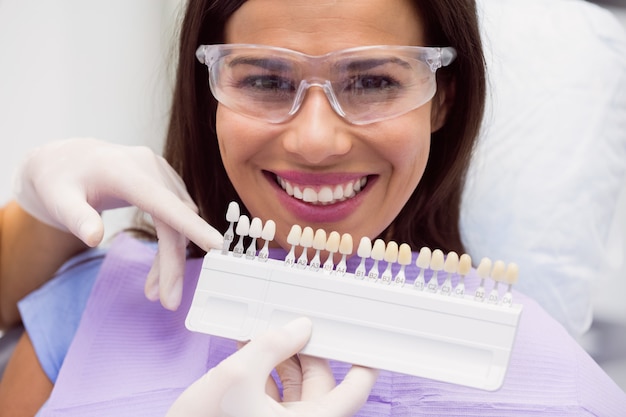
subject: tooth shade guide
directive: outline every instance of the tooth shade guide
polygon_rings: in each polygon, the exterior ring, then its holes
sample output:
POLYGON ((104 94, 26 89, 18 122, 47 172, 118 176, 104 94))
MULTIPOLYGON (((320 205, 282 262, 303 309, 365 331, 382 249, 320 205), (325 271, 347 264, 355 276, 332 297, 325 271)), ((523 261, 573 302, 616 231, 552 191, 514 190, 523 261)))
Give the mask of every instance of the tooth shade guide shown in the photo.
MULTIPOLYGON (((407 277, 405 271, 406 267, 411 264, 413 258, 410 246, 404 243, 400 245, 393 241, 386 243, 381 239, 376 239, 373 243, 367 236, 360 239, 357 255, 360 255, 359 266, 365 268, 370 264, 370 270, 363 274, 372 278, 373 282, 395 283, 402 287, 407 279, 419 282, 420 276, 424 277, 425 272, 430 274, 429 284, 436 294, 452 294, 464 298, 464 278, 471 270, 472 265, 470 256, 466 253, 459 256, 454 250, 444 255, 440 249, 431 250, 423 246, 415 260, 417 276, 407 277), (438 273, 447 273, 445 282, 439 288, 438 273), (452 278, 458 279, 456 286, 452 291, 452 278)), ((298 261, 291 264, 300 264, 304 269, 316 271, 323 266, 318 261, 322 251, 326 251, 329 275, 342 276, 347 273, 347 259, 352 253, 353 247, 352 236, 348 234, 341 235, 334 230, 327 236, 323 229, 314 230, 308 226, 303 228, 296 224, 291 228, 287 240, 292 246, 285 260, 289 265, 289 258, 293 256, 298 246, 303 252, 298 261), (312 248, 316 252, 310 262, 306 259, 307 250, 312 248), (340 254, 341 258, 337 266, 332 265, 334 254, 340 254)), ((512 305, 511 287, 518 281, 519 269, 515 263, 506 264, 500 260, 493 263, 489 258, 483 258, 476 269, 476 273, 480 279, 481 283, 475 294, 475 298, 480 298, 479 293, 483 293, 481 301, 486 299, 487 303, 512 305), (500 298, 498 291, 500 281, 508 285, 505 296, 500 298), (485 297, 485 282, 488 278, 493 285, 489 296, 485 297)), ((252 242, 244 253, 249 254, 256 251, 255 241, 260 238, 265 239, 265 244, 257 256, 246 256, 251 259, 268 260, 268 244, 275 234, 275 223, 269 219, 264 226, 261 219, 253 218, 251 222, 246 215, 240 215, 234 232, 239 236, 239 244, 243 238, 250 238, 252 242)), ((233 256, 238 256, 240 249, 236 246, 233 250, 233 256)), ((352 276, 357 276, 358 268, 352 276)))
MULTIPOLYGON (((448 297, 410 289, 348 279, 340 279, 307 269, 285 268, 280 261, 270 259, 265 263, 222 255, 217 251, 211 251, 206 255, 199 282, 186 322, 190 330, 238 340, 250 340, 260 332, 279 327, 292 318, 305 315, 311 319, 316 332, 302 352, 307 354, 350 363, 494 391, 500 387, 508 366, 522 307, 518 305, 507 307, 474 302, 471 298, 448 297), (415 358, 428 358, 428 367, 415 358)), ((399 248, 397 265, 406 267, 406 259, 401 260, 399 248)))
MULTIPOLYGON (((409 245, 405 243, 399 245, 393 241, 386 242, 380 238, 372 242, 367 236, 360 239, 357 254, 363 255, 360 261, 367 270, 365 276, 371 277, 373 282, 394 283, 402 287, 407 281, 414 283, 418 281, 420 274, 429 279, 429 283, 436 293, 457 295, 464 298, 464 278, 472 269, 471 257, 467 254, 458 255, 454 250, 446 254, 439 249, 421 248, 415 259, 409 245), (405 269, 414 259, 417 276, 406 276, 405 269), (440 285, 438 274, 447 273, 445 282, 440 285), (453 279, 456 279, 456 287, 450 288, 453 279)), ((286 240, 294 244, 289 252, 303 250, 299 262, 294 260, 293 265, 301 264, 305 269, 315 271, 322 268, 321 261, 318 267, 315 255, 310 260, 304 261, 307 249, 314 249, 316 254, 323 251, 329 274, 340 276, 347 274, 347 258, 352 254, 353 244, 351 234, 340 235, 336 230, 327 235, 324 229, 313 230, 310 226, 304 227, 293 225, 286 240), (337 265, 333 265, 335 253, 341 255, 337 265)), ((493 262, 488 258, 484 258, 476 269, 476 273, 481 279, 483 292, 486 279, 493 284, 490 294, 494 303, 494 290, 498 290, 498 282, 509 283, 509 289, 518 279, 518 266, 512 263, 508 265, 501 261, 493 262)), ((264 226, 261 219, 255 217, 250 221, 246 215, 241 215, 235 231, 239 236, 253 239, 266 238, 264 247, 255 258, 266 262, 268 255, 261 256, 261 252, 269 252, 267 246, 275 234, 275 223, 269 219, 264 226)), ((497 303, 503 303, 498 294, 497 303)), ((489 301, 488 295, 484 300, 489 301)))
MULTIPOLYGON (((395 283, 399 285, 404 285, 408 279, 409 283, 419 282, 419 277, 405 275, 402 266, 404 262, 405 267, 411 263, 412 255, 409 245, 404 244, 400 245, 392 241, 386 244, 382 239, 378 239, 372 244, 369 238, 361 238, 357 252, 364 256, 369 252, 369 257, 363 257, 362 261, 366 270, 363 276, 378 277, 373 282, 395 283), (404 248, 404 260, 400 260, 400 246, 404 248)), ((431 250, 424 246, 415 259, 416 266, 428 265, 424 270, 418 269, 420 275, 425 272, 431 286, 436 293, 453 293, 464 296, 463 278, 471 268, 471 258, 466 253, 459 257, 454 251, 444 255, 440 249, 431 250), (446 282, 439 286, 440 282, 434 281, 442 271, 447 273, 446 282), (457 286, 452 292, 450 278, 458 278, 457 286)), ((347 250, 343 255, 339 246, 342 242, 342 237, 336 231, 329 234, 325 242, 323 238, 325 232, 322 228, 315 231, 311 228, 294 225, 290 231, 287 242, 298 243, 292 246, 295 252, 312 248, 317 252, 324 250, 329 253, 323 257, 328 265, 325 271, 332 275, 344 275, 347 270, 347 262, 342 263, 340 259, 349 257, 351 251, 347 250), (332 264, 336 258, 330 258, 335 254, 341 254, 339 261, 342 265, 338 267, 332 264), (336 251, 331 253, 329 249, 336 251)), ((298 259, 300 265, 307 269, 315 271, 322 268, 321 262, 318 267, 315 255, 306 264, 304 258, 298 259)), ((253 219, 249 226, 249 236, 258 236, 258 228, 254 231, 253 223, 259 224, 260 219, 253 219)), ((275 235, 275 223, 269 220, 266 224, 271 226, 262 228, 261 235, 271 230, 275 235)), ((260 260, 267 260, 267 255, 262 255, 263 248, 257 256, 260 260)), ((487 274, 491 275, 491 268, 486 268, 487 274)), ((293 264, 298 266, 298 262, 294 260, 293 264)), ((346 249, 351 249, 348 244, 346 249)))

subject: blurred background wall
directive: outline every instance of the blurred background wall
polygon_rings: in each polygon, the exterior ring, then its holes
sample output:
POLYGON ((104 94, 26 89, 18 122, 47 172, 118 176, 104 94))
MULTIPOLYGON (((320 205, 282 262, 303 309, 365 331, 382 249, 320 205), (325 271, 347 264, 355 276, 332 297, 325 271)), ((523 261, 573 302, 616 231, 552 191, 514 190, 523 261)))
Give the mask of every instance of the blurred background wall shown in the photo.
MULTIPOLYGON (((5 202, 11 197, 12 175, 28 150, 53 139, 91 136, 117 143, 145 145, 160 153, 168 115, 172 75, 175 69, 175 40, 181 0, 54 0, 0 0, 0 144, 0 201, 5 202)), ((132 211, 127 209, 105 212, 105 240, 128 223, 132 211)))
POLYGON ((0 138, 2 145, 0 152, 0 199, 5 202, 10 196, 10 178, 17 164, 27 150, 52 139, 74 136, 93 136, 118 143, 143 144, 160 151, 167 115, 170 93, 167 73, 175 67, 171 58, 175 22, 179 0, 112 0, 100 1, 66 0, 45 1, 37 0, 0 0, 0 138))

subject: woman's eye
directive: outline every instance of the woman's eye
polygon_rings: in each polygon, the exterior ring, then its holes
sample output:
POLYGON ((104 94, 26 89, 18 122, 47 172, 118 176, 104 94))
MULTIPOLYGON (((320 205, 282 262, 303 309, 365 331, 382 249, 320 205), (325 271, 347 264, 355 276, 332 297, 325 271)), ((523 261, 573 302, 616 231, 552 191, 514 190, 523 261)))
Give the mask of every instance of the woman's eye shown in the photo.
POLYGON ((397 87, 397 83, 393 80, 388 77, 384 76, 360 76, 358 77, 354 77, 351 79, 347 89, 356 92, 362 91, 363 92, 374 92, 382 90, 388 90, 397 87))
POLYGON ((287 92, 295 90, 293 84, 290 80, 281 77, 275 76, 250 76, 245 79, 243 83, 242 83, 244 87, 253 89, 261 91, 266 91, 287 92))

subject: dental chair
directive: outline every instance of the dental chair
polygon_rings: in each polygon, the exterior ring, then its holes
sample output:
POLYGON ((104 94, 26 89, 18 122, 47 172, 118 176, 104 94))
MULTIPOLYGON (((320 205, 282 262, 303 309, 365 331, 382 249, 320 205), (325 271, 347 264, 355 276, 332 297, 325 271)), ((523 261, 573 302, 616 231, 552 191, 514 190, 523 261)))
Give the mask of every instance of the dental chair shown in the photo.
POLYGON ((4 332, 0 338, 0 378, 3 374, 9 360, 12 354, 16 344, 23 332, 23 326, 17 326, 4 332))
MULTIPOLYGON (((466 246, 476 263, 482 256, 516 262, 520 265, 519 290, 533 297, 574 335, 580 335, 589 329, 594 308, 599 312, 607 307, 605 299, 593 300, 596 295, 607 295, 619 289, 626 295, 626 279, 620 269, 624 264, 626 229, 626 110, 626 38, 623 25, 608 11, 583 0, 478 0, 489 76, 488 99, 483 130, 472 164, 463 202, 462 231, 466 246)), ((625 318, 624 304, 619 303, 625 318)))

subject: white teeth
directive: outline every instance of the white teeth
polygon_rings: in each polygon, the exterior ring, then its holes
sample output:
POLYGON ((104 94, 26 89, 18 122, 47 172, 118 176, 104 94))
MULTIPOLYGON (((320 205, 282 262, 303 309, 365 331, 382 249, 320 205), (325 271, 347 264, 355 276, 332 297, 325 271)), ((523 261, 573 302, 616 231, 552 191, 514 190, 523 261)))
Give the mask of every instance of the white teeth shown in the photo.
POLYGON ((330 187, 322 187, 319 192, 318 195, 318 201, 322 203, 328 203, 333 201, 334 197, 333 192, 330 187))
POLYGON ((359 179, 342 184, 336 185, 327 185, 319 187, 318 192, 314 188, 299 185, 295 185, 280 177, 277 177, 277 182, 285 191, 289 195, 295 198, 311 204, 319 204, 323 205, 336 203, 353 197, 361 191, 367 183, 367 177, 363 177, 359 179))
POLYGON ((354 195, 355 195, 353 183, 349 183, 344 186, 344 196, 348 198, 353 196, 354 195))
POLYGON ((312 203, 316 203, 318 200, 318 195, 313 189, 309 188, 305 188, 302 194, 302 200, 306 202, 312 203))
POLYGON ((339 185, 335 187, 333 194, 333 199, 338 200, 342 198, 343 198, 344 194, 343 191, 343 187, 340 185, 339 185))
POLYGON ((289 195, 293 196, 294 192, 293 187, 290 185, 292 184, 286 183, 283 179, 281 183, 282 186, 289 195))

